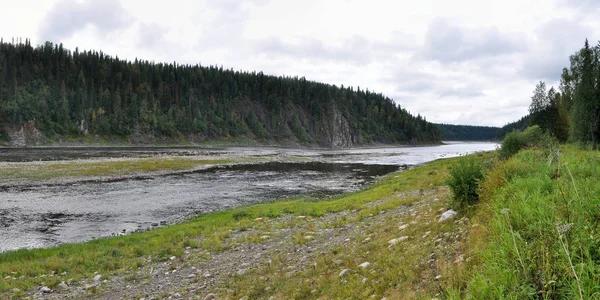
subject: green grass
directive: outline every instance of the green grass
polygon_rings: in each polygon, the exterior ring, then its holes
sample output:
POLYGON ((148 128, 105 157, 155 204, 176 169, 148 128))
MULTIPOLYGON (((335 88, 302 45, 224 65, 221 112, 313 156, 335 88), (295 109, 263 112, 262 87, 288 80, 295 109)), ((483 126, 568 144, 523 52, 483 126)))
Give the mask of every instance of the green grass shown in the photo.
MULTIPOLYGON (((125 236, 100 239, 80 244, 70 244, 44 249, 10 251, 0 254, 0 279, 10 275, 16 280, 0 280, 0 294, 15 288, 27 290, 43 283, 53 289, 60 281, 90 279, 97 272, 108 278, 112 275, 127 274, 145 264, 148 257, 154 261, 168 261, 171 256, 181 257, 187 247, 202 248, 213 253, 227 249, 235 241, 230 241, 230 230, 241 230, 268 226, 268 222, 256 222, 255 218, 273 219, 286 214, 319 217, 335 212, 357 210, 359 216, 352 220, 344 220, 340 223, 365 221, 368 215, 410 204, 420 198, 420 194, 433 190, 442 199, 433 209, 444 208, 449 202, 449 194, 437 191, 445 184, 450 167, 458 159, 443 159, 410 170, 389 174, 362 191, 319 200, 311 199, 298 199, 253 205, 235 209, 202 215, 180 224, 125 236), (67 277, 48 277, 54 271, 57 275, 67 271, 67 277), (416 196, 402 197, 397 195, 413 191, 416 196), (382 202, 376 205, 364 205, 375 201, 382 202)), ((369 293, 394 297, 397 290, 410 289, 418 285, 424 273, 431 272, 422 259, 437 249, 432 241, 427 246, 404 248, 400 246, 388 249, 387 240, 398 237, 398 220, 390 219, 386 223, 372 229, 380 234, 369 243, 321 257, 317 263, 319 267, 306 272, 294 279, 278 277, 275 288, 283 296, 288 292, 300 298, 315 289, 296 291, 300 278, 305 280, 326 271, 312 286, 318 286, 319 293, 337 298, 347 295, 365 295, 369 293), (350 285, 337 279, 337 270, 332 274, 331 259, 336 255, 343 255, 350 266, 356 266, 364 260, 370 260, 383 275, 377 278, 365 271, 363 275, 374 280, 368 289, 361 283, 362 277, 355 274, 348 278, 350 285)), ((419 235, 426 231, 447 231, 452 229, 452 225, 440 225, 436 222, 423 222, 421 226, 414 227, 412 234, 419 235)), ((260 294, 260 282, 240 281, 239 290, 260 294)), ((183 169, 189 167, 193 161, 177 160, 183 169)), ((137 168, 143 169, 154 168, 152 164, 161 162, 153 161, 137 168)), ((434 294, 440 290, 436 284, 430 292, 434 294)), ((259 238, 250 236, 248 240, 259 243, 259 238)), ((305 243, 304 235, 300 235, 297 242, 305 243)), ((273 257, 273 268, 277 267, 277 257, 273 257)), ((427 218, 433 220, 434 214, 429 212, 427 218)), ((266 269, 257 271, 267 273, 273 270, 266 269)), ((488 154, 478 159, 488 159, 488 154)), ((293 220, 298 224, 303 223, 299 220, 293 220)), ((306 232, 314 230, 308 227, 306 232)))
POLYGON ((201 165, 230 163, 232 160, 221 159, 219 160, 205 160, 174 157, 176 158, 144 158, 128 160, 88 162, 83 161, 63 162, 33 163, 29 163, 11 164, 0 168, 0 182, 12 180, 44 180, 65 177, 111 176, 112 175, 128 175, 153 172, 166 170, 175 171, 190 169, 201 165))
POLYGON ((480 226, 471 231, 469 245, 478 254, 470 269, 447 295, 453 298, 491 299, 582 299, 600 298, 600 153, 580 150, 570 146, 562 146, 559 161, 549 159, 544 150, 523 150, 506 162, 497 163, 487 174, 480 191, 481 203, 474 216, 480 226))

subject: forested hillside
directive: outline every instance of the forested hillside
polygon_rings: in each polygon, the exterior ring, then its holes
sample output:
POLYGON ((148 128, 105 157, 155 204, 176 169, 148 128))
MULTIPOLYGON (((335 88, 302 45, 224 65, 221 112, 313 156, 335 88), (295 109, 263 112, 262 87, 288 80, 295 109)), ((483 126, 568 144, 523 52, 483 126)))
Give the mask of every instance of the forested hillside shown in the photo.
POLYGON ((440 135, 442 140, 451 141, 489 141, 498 140, 500 136, 501 129, 497 127, 480 126, 462 125, 441 124, 437 124, 440 129, 440 135))
POLYGON ((420 116, 413 116, 384 95, 357 88, 342 87, 309 81, 304 78, 267 76, 260 72, 242 72, 213 66, 166 64, 139 60, 127 61, 95 51, 71 51, 49 42, 34 48, 29 42, 9 43, 0 41, 0 139, 28 139, 32 135, 36 136, 35 142, 50 142, 58 138, 90 136, 125 138, 132 142, 149 143, 162 140, 187 141, 225 140, 237 138, 247 138, 267 142, 292 142, 333 147, 343 147, 373 143, 436 143, 440 141, 439 129, 420 116))

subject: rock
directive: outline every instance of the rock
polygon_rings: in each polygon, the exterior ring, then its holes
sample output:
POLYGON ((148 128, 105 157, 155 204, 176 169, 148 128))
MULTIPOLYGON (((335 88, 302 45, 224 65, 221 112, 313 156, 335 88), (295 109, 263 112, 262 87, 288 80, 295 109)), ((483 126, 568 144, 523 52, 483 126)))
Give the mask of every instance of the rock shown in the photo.
POLYGON ((310 235, 306 235, 304 238, 307 240, 311 240, 314 239, 314 236, 310 235))
POLYGON ((441 275, 437 275, 436 277, 435 275, 435 280, 439 280, 443 277, 441 275))
POLYGON ((181 294, 179 293, 175 293, 175 295, 174 293, 172 297, 177 298, 181 298, 181 294))
POLYGON ((258 217, 260 218, 256 218, 255 221, 259 222, 263 222, 264 220, 264 218, 258 217))
POLYGON ((363 241, 366 243, 370 242, 371 238, 369 237, 368 237, 363 241))
POLYGON ((165 221, 160 221, 160 225, 165 225, 168 223, 165 221))
POLYGON ((207 300, 211 300, 216 299, 216 295, 212 293, 210 293, 202 299, 207 300))
POLYGON ((369 262, 365 262, 361 264, 360 263, 359 267, 364 268, 366 268, 370 266, 371 264, 369 262))
POLYGON ((20 293, 21 291, 21 290, 17 288, 13 288, 12 291, 14 293, 20 293))
POLYGON ((61 276, 66 276, 67 274, 66 270, 65 272, 63 272, 62 271, 61 276))
POLYGON ((97 282, 102 280, 103 276, 99 274, 97 275, 93 278, 93 281, 97 282))
POLYGON ((196 274, 190 274, 186 277, 189 278, 195 278, 196 276, 196 274))
POLYGON ((159 224, 155 222, 151 223, 152 228, 153 227, 155 227, 159 226, 159 224))
POLYGON ((337 265, 341 265, 343 263, 341 259, 338 259, 334 261, 334 264, 337 265))
POLYGON ((52 290, 46 286, 42 286, 44 287, 41 287, 39 291, 42 293, 52 293, 52 290))
POLYGON ((260 239, 265 240, 270 238, 270 236, 266 235, 264 235, 260 237, 260 239))
POLYGON ((83 290, 88 290, 93 288, 96 286, 89 284, 84 284, 83 288, 85 289, 83 290))
POLYGON ((307 217, 305 216, 299 216, 296 218, 300 219, 304 219, 307 217))
POLYGON ((69 289, 68 285, 64 282, 62 282, 58 284, 58 287, 63 290, 67 290, 69 289))
POLYGON ((349 269, 344 269, 339 273, 339 277, 343 277, 347 275, 351 274, 352 271, 349 269))
POLYGON ((389 242, 390 246, 392 246, 404 240, 408 239, 408 236, 401 236, 403 237, 396 238, 388 241, 388 244, 389 242))
POLYGON ((238 276, 242 276, 246 274, 247 270, 245 269, 239 269, 236 273, 238 276))
POLYGON ((176 259, 176 256, 171 256, 169 259, 172 261, 176 259))
POLYGON ((345 241, 346 242, 350 242, 350 238, 346 238, 345 241))
POLYGON ((438 221, 439 222, 441 223, 442 222, 453 219, 457 214, 457 212, 451 209, 449 210, 448 210, 441 215, 438 221))

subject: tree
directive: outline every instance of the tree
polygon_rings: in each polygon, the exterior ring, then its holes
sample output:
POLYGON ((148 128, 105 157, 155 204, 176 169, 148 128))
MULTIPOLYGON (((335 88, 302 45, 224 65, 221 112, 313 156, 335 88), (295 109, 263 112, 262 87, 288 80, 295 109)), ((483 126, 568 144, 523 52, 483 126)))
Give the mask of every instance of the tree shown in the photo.
POLYGON ((583 143, 591 143, 594 150, 596 149, 597 138, 598 132, 599 104, 596 98, 596 86, 598 79, 596 70, 598 63, 598 58, 586 39, 584 47, 581 52, 580 82, 576 85, 571 113, 571 137, 576 141, 583 143))

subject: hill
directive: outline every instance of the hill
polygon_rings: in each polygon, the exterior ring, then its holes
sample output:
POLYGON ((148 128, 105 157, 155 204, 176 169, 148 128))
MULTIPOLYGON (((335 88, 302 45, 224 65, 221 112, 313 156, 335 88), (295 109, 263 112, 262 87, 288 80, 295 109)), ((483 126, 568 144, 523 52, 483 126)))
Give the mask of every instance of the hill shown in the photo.
POLYGON ((501 129, 497 127, 481 126, 462 125, 440 124, 436 124, 440 129, 440 135, 442 140, 451 141, 491 141, 498 140, 500 135, 501 129))
POLYGON ((212 66, 168 64, 139 60, 127 61, 95 51, 70 51, 49 42, 34 48, 27 39, 24 43, 0 42, 0 139, 15 145, 37 144, 58 141, 66 137, 83 138, 87 137, 118 138, 133 143, 150 143, 176 141, 202 142, 220 140, 251 139, 261 143, 286 142, 333 147, 344 147, 374 143, 438 143, 440 139, 438 128, 420 116, 414 116, 384 95, 357 88, 330 85, 295 77, 279 77, 266 75, 261 72, 244 72, 212 66))

